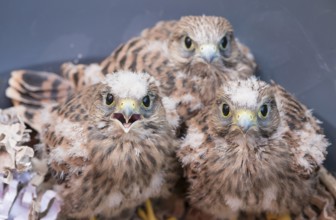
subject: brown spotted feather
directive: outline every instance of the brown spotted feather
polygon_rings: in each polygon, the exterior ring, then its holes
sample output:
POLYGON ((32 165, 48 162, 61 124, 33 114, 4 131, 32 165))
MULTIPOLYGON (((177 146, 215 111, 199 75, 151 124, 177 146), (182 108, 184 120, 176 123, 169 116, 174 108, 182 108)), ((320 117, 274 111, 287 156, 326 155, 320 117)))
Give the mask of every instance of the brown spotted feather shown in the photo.
MULTIPOLYGON (((101 119, 94 117, 89 117, 88 121, 84 124, 87 135, 88 142, 84 143, 89 156, 82 161, 87 161, 85 166, 78 175, 67 176, 65 181, 71 183, 81 183, 81 188, 76 184, 67 187, 61 195, 70 203, 66 203, 64 212, 72 212, 74 217, 87 216, 94 214, 98 214, 102 216, 113 216, 117 214, 122 210, 126 208, 132 208, 144 201, 143 194, 149 193, 149 187, 155 188, 153 177, 157 178, 162 176, 165 185, 151 196, 168 196, 172 191, 177 178, 176 170, 178 170, 178 166, 175 160, 174 151, 175 142, 172 138, 172 132, 164 124, 168 123, 164 121, 148 122, 150 126, 144 125, 149 137, 144 139, 141 137, 143 130, 139 128, 134 134, 127 136, 123 135, 120 130, 116 130, 108 125, 98 129, 101 119), (122 195, 122 200, 113 207, 109 207, 107 200, 109 195, 117 199, 122 195), (136 157, 134 153, 137 149, 141 149, 141 157, 136 157)), ((82 100, 87 100, 91 98, 83 96, 82 100)), ((67 111, 59 110, 63 114, 67 114, 67 111)), ((159 115, 164 116, 161 109, 159 115)), ((66 108, 71 111, 71 105, 66 108)), ((90 109, 90 106, 85 106, 86 108, 90 109)))
MULTIPOLYGON (((106 218, 131 214, 133 209, 151 197, 166 197, 172 194, 176 183, 180 175, 178 162, 175 155, 176 148, 179 144, 175 137, 173 129, 168 123, 155 80, 147 74, 140 73, 141 80, 135 77, 139 74, 133 73, 114 73, 106 76, 105 81, 86 87, 72 95, 62 102, 44 103, 41 108, 34 112, 38 120, 29 121, 28 124, 34 127, 34 123, 39 123, 41 140, 46 146, 49 167, 58 184, 56 188, 63 200, 63 205, 59 218, 84 218, 95 216, 106 218), (115 100, 121 99, 126 94, 133 94, 130 99, 137 95, 137 91, 132 91, 132 86, 136 88, 146 88, 146 94, 154 95, 152 107, 144 112, 140 120, 135 122, 134 127, 127 133, 122 129, 119 121, 114 118, 115 105, 108 106, 105 102, 105 95, 112 92, 115 100), (118 82, 125 82, 130 80, 137 85, 127 85, 112 89, 112 85, 117 86, 111 77, 120 76, 118 82)), ((138 101, 142 102, 143 97, 138 101)), ((16 91, 14 87, 10 88, 16 91)))
POLYGON ((36 131, 41 131, 41 124, 43 124, 42 118, 43 120, 42 110, 47 108, 51 109, 54 104, 65 102, 73 92, 73 87, 68 81, 57 75, 47 72, 43 72, 23 70, 12 71, 9 82, 9 86, 6 91, 6 96, 10 98, 15 106, 20 106, 16 109, 20 112, 24 121, 32 126, 36 131))
POLYGON ((222 217, 228 208, 234 211, 241 211, 252 213, 270 212, 282 214, 288 212, 299 214, 314 191, 317 181, 317 170, 323 161, 325 156, 328 143, 315 119, 308 110, 281 87, 275 84, 270 85, 259 83, 246 83, 242 86, 241 81, 224 84, 226 91, 233 91, 237 87, 249 85, 252 90, 258 91, 258 101, 266 97, 274 97, 275 101, 271 116, 273 118, 268 130, 265 134, 261 134, 261 127, 253 130, 243 136, 241 131, 234 129, 234 123, 223 122, 221 108, 222 99, 231 105, 232 116, 236 108, 247 108, 244 103, 236 103, 240 94, 227 94, 220 91, 219 100, 207 106, 195 117, 188 122, 189 127, 184 142, 178 152, 178 156, 183 165, 186 177, 190 185, 188 192, 188 197, 191 204, 206 212, 210 213, 218 217, 222 217))

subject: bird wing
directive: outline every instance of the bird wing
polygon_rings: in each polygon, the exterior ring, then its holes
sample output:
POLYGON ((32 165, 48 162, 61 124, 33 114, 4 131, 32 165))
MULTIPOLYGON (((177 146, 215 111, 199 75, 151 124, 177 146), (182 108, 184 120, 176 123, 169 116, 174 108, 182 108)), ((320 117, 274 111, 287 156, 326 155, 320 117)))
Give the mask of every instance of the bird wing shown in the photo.
POLYGON ((73 93, 73 89, 70 83, 69 83, 61 77, 52 73, 39 71, 19 70, 11 72, 11 77, 9 80, 9 86, 6 91, 6 95, 12 100, 14 106, 18 106, 17 108, 20 115, 24 120, 24 121, 39 132, 41 129, 42 123, 43 125, 41 112, 56 104, 64 101, 73 93))
POLYGON ((50 113, 50 121, 44 125, 42 134, 41 134, 43 142, 46 144, 46 149, 49 156, 49 166, 57 180, 63 181, 69 178, 73 175, 80 175, 83 171, 89 162, 89 142, 88 133, 92 124, 90 120, 90 106, 94 105, 87 100, 92 100, 91 96, 94 92, 96 86, 92 86, 77 93, 65 102, 53 108, 50 113))
POLYGON ((324 134, 319 122, 306 107, 297 100, 294 96, 289 93, 282 87, 272 82, 272 86, 275 88, 278 100, 280 112, 281 116, 288 127, 288 131, 284 135, 296 159, 292 167, 297 172, 304 177, 308 177, 317 171, 324 160, 327 152, 326 150, 329 144, 324 134))
POLYGON ((41 135, 42 142, 46 145, 46 150, 50 157, 49 163, 52 170, 62 179, 71 174, 81 172, 82 168, 88 157, 85 150, 86 136, 86 129, 87 123, 85 119, 88 119, 88 111, 82 108, 82 101, 86 99, 81 93, 73 97, 74 89, 69 81, 53 73, 24 70, 13 71, 9 83, 9 87, 6 92, 6 95, 11 98, 19 113, 26 123, 38 131, 41 135))
POLYGON ((209 133, 207 122, 207 111, 205 110, 200 112, 197 116, 188 121, 187 126, 187 132, 184 138, 180 148, 178 151, 178 157, 179 157, 183 167, 187 170, 187 176, 194 175, 200 171, 200 165, 206 163, 205 155, 208 153, 208 148, 212 143, 212 141, 206 139, 209 137, 208 131, 209 133))
POLYGON ((80 91, 83 87, 92 85, 98 83, 103 80, 104 76, 102 72, 102 70, 99 64, 95 63, 89 64, 90 65, 80 64, 74 64, 70 62, 67 62, 62 64, 61 69, 61 75, 62 75, 64 79, 68 80, 71 85, 78 91, 80 91))

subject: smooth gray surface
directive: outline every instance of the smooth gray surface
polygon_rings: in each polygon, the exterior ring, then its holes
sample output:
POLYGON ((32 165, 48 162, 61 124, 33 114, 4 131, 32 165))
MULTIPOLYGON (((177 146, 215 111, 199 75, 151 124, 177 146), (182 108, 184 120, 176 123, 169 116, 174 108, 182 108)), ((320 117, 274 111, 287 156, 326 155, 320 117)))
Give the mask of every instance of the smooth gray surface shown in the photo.
MULTIPOLYGON (((0 93, 3 97, 9 72, 14 69, 27 68, 38 70, 58 71, 59 64, 64 61, 70 61, 84 63, 91 61, 99 61, 106 56, 120 43, 126 41, 131 37, 138 34, 141 30, 154 24, 159 20, 176 19, 183 15, 215 15, 224 16, 229 19, 235 28, 236 36, 251 48, 259 65, 259 73, 262 79, 268 81, 272 79, 296 95, 298 99, 314 110, 315 115, 324 122, 323 126, 329 139, 333 145, 329 150, 326 166, 336 173, 336 17, 336 0, 303 0, 299 1, 287 0, 276 1, 264 0, 221 0, 205 1, 197 0, 189 1, 183 0, 131 1, 121 0, 115 1, 99 0, 95 1, 83 0, 69 1, 65 0, 51 1, 23 1, 13 0, 0 2, 0 93)), ((10 104, 7 99, 1 98, 0 107, 6 107, 10 104)))

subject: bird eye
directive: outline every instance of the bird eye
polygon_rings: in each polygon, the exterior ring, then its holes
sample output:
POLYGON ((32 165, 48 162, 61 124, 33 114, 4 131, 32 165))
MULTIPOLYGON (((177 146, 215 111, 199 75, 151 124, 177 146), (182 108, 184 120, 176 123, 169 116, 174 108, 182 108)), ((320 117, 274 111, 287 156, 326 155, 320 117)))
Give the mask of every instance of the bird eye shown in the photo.
POLYGON ((267 104, 263 104, 260 108, 258 114, 260 118, 266 118, 268 114, 268 105, 267 104))
POLYGON ((106 96, 106 97, 105 101, 106 105, 111 105, 113 103, 114 99, 113 95, 110 93, 109 92, 106 96))
POLYGON ((222 110, 223 116, 226 117, 224 118, 229 117, 230 113, 230 108, 228 104, 224 103, 222 106, 222 110))
POLYGON ((226 49, 228 44, 228 40, 226 36, 225 36, 220 40, 219 47, 221 50, 225 50, 226 49))
POLYGON ((142 103, 147 109, 150 105, 150 99, 148 95, 147 95, 143 98, 142 103))
POLYGON ((193 49, 193 43, 192 39, 188 36, 187 35, 184 39, 184 44, 186 48, 186 49, 191 50, 193 49))

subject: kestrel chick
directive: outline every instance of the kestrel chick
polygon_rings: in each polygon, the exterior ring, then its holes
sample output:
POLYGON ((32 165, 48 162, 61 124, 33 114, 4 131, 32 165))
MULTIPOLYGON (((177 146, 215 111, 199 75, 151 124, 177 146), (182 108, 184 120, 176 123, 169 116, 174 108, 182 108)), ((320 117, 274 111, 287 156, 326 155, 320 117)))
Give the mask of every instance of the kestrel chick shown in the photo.
MULTIPOLYGON (((169 120, 176 125, 191 117, 204 105, 214 98, 216 88, 229 79, 236 79, 247 78, 253 74, 256 66, 253 56, 250 54, 249 49, 239 42, 234 36, 233 29, 229 21, 222 17, 206 16, 186 16, 177 21, 170 21, 160 22, 151 28, 144 30, 140 36, 136 37, 121 45, 107 58, 100 65, 102 74, 105 74, 122 69, 136 71, 144 71, 155 77, 160 82, 164 96, 169 97, 163 101, 170 113, 169 120)), ((75 66, 72 64, 68 63, 63 65, 63 73, 66 77, 77 80, 83 77, 83 66, 75 66)), ((79 80, 84 84, 86 80, 79 80)))
POLYGON ((186 177, 190 184, 188 195, 191 204, 218 217, 222 217, 228 208, 234 211, 257 212, 268 212, 276 214, 293 213, 298 213, 308 200, 317 181, 317 172, 325 157, 328 143, 318 122, 312 115, 309 110, 281 87, 275 84, 269 84, 252 77, 247 80, 239 80, 226 83, 218 92, 216 100, 204 108, 197 116, 190 120, 186 138, 178 152, 178 156, 183 165, 186 177))
MULTIPOLYGON (((115 216, 128 209, 132 209, 151 197, 168 196, 174 187, 179 177, 178 173, 179 167, 175 152, 178 143, 174 137, 173 129, 167 122, 159 93, 158 82, 148 74, 144 73, 119 72, 112 74, 107 74, 104 80, 100 83, 87 87, 63 102, 46 103, 41 106, 38 106, 42 100, 36 100, 33 96, 23 97, 25 93, 23 85, 25 80, 27 89, 31 77, 39 78, 35 73, 31 76, 18 72, 13 74, 7 94, 9 98, 13 98, 20 102, 23 115, 27 122, 40 132, 42 141, 47 145, 49 167, 56 176, 59 183, 57 189, 63 200, 62 216, 78 218, 97 216, 108 217, 115 216)), ((40 81, 35 81, 35 85, 40 81)))

